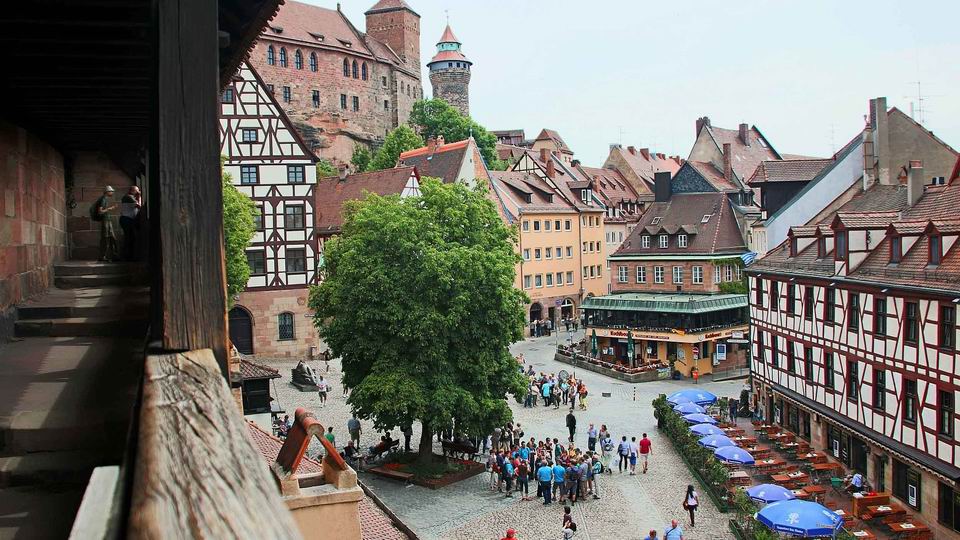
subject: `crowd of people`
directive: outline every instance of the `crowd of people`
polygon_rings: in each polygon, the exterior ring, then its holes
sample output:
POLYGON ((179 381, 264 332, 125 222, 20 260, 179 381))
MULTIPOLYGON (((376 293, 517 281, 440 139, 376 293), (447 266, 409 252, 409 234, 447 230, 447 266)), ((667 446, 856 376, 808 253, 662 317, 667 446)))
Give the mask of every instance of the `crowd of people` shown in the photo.
MULTIPOLYGON (((527 392, 524 402, 524 407, 529 408, 536 407, 541 399, 543 406, 552 406, 558 410, 562 404, 572 409, 576 407, 579 400, 579 410, 587 410, 588 389, 583 381, 562 372, 558 374, 546 374, 541 371, 538 375, 531 364, 525 372, 527 379, 527 392)), ((522 355, 518 359, 519 363, 523 361, 522 355)))

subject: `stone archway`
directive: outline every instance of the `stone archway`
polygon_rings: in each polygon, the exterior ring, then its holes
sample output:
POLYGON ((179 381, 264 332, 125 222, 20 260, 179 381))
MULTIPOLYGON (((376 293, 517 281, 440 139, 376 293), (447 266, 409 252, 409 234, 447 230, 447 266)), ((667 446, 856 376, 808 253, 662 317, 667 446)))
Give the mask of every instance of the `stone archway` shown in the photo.
POLYGON ((229 313, 229 332, 230 340, 240 353, 247 354, 253 354, 253 320, 249 311, 245 308, 239 305, 233 307, 229 313))
POLYGON ((529 312, 529 321, 534 321, 539 320, 543 318, 543 306, 538 302, 534 302, 536 303, 531 304, 529 312))

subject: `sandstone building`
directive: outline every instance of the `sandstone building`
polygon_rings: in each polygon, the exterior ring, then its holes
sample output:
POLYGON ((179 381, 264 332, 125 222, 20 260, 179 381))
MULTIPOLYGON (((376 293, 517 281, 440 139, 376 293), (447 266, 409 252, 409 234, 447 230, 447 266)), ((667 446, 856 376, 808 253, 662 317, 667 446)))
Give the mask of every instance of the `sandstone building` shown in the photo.
POLYGON ((377 146, 391 129, 407 122, 414 102, 423 97, 420 75, 420 17, 404 0, 380 0, 366 12, 366 33, 357 29, 339 9, 330 9, 288 0, 261 34, 250 56, 250 62, 264 80, 315 154, 334 163, 348 163, 355 145, 377 146))

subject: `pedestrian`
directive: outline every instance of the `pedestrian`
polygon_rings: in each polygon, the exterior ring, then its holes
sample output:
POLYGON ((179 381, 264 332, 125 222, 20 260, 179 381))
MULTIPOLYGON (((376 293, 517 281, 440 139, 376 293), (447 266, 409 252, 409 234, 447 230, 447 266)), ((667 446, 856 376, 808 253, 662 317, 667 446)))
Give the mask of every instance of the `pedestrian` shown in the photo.
POLYGON ((581 381, 579 386, 580 408, 582 410, 587 410, 587 400, 588 392, 585 384, 581 381))
POLYGON ((551 397, 551 384, 549 380, 542 384, 541 389, 545 407, 550 405, 551 397))
POLYGON ((497 481, 497 461, 496 452, 492 449, 491 449, 488 456, 486 464, 486 469, 489 474, 489 488, 492 492, 495 489, 497 481))
POLYGON ((655 530, 650 530, 648 536, 643 539, 644 540, 658 540, 657 537, 657 531, 655 530))
POLYGON ((596 445, 598 436, 598 432, 593 423, 590 423, 587 431, 588 439, 588 450, 592 452, 596 452, 596 445))
POLYGON ((320 406, 324 407, 327 400, 327 394, 329 387, 327 382, 323 376, 319 376, 319 379, 317 384, 320 401, 320 406))
POLYGON ((618 463, 619 470, 621 474, 623 473, 625 468, 629 470, 627 464, 630 451, 630 445, 628 441, 626 436, 623 436, 621 441, 618 446, 619 464, 618 463))
POLYGON ((642 472, 646 475, 648 468, 648 459, 652 452, 652 443, 648 438, 647 433, 643 433, 642 437, 639 443, 639 450, 643 463, 642 472))
POLYGON ((504 462, 503 477, 505 486, 505 491, 506 493, 505 498, 513 498, 513 481, 515 472, 515 468, 510 459, 505 459, 504 462))
POLYGON ((123 231, 123 258, 127 261, 134 261, 137 257, 137 234, 139 226, 138 216, 142 205, 140 189, 138 186, 134 185, 129 188, 128 193, 123 196, 121 200, 121 215, 119 219, 119 223, 123 231))
POLYGON ((578 485, 578 469, 575 464, 571 462, 565 469, 564 476, 564 492, 567 499, 571 505, 575 504, 577 499, 578 485))
POLYGON ((553 386, 553 394, 552 399, 554 406, 555 410, 559 408, 561 400, 561 395, 560 397, 561 391, 558 383, 553 386))
POLYGON ((411 451, 411 444, 410 444, 413 432, 412 431, 412 424, 407 424, 402 431, 404 439, 405 452, 410 453, 411 451))
POLYGON ((576 532, 577 528, 575 523, 571 522, 568 527, 563 529, 563 540, 571 540, 574 536, 576 532))
POLYGON ((592 493, 594 499, 600 499, 600 480, 603 470, 603 465, 597 457, 593 455, 593 459, 591 467, 592 493))
POLYGON ((348 432, 352 441, 354 441, 357 446, 360 447, 361 424, 354 414, 348 421, 347 424, 348 432))
POLYGON ((531 320, 529 324, 529 329, 530 337, 536 337, 536 322, 532 320, 531 320))
POLYGON ((521 457, 516 466, 517 486, 517 490, 521 495, 521 501, 527 501, 531 500, 529 496, 529 473, 530 469, 527 461, 521 457))
POLYGON ((639 449, 639 447, 635 437, 631 437, 629 448, 630 454, 629 453, 630 469, 630 475, 635 475, 636 470, 636 466, 639 449))
POLYGON ((498 451, 496 455, 497 481, 497 491, 502 493, 502 487, 505 480, 504 476, 506 460, 502 452, 498 451))
POLYGON ((673 519, 669 527, 665 529, 663 537, 664 540, 684 540, 683 531, 676 519, 673 519))
POLYGON ((566 529, 573 522, 572 509, 570 506, 564 506, 564 512, 562 518, 562 529, 566 529))
POLYGON ((552 491, 551 484, 553 473, 553 469, 548 461, 544 461, 537 470, 538 490, 538 496, 542 496, 544 500, 543 504, 547 505, 551 504, 551 497, 552 491))
POLYGON ((735 398, 730 398, 729 403, 729 410, 730 418, 731 422, 736 423, 737 421, 739 401, 735 398))
POLYGON ((693 485, 688 485, 684 498, 683 505, 684 509, 689 512, 691 529, 695 527, 695 513, 699 504, 699 498, 698 494, 695 490, 693 485))
POLYGON ((97 199, 91 207, 90 212, 91 219, 100 222, 99 262, 115 262, 118 257, 118 250, 116 234, 113 219, 109 212, 116 208, 117 204, 111 205, 110 202, 115 192, 114 188, 108 185, 104 189, 102 196, 97 199))
POLYGON ((565 476, 565 468, 557 460, 553 466, 553 487, 554 497, 558 499, 560 503, 564 502, 564 495, 563 491, 565 476))
POLYGON ((566 425, 568 429, 569 433, 569 441, 571 444, 574 442, 576 429, 576 418, 574 414, 573 408, 571 408, 566 417, 566 425))
POLYGON ((491 448, 494 450, 499 452, 501 443, 502 432, 502 428, 498 426, 498 427, 494 428, 491 439, 491 448))
POLYGON ((553 323, 553 319, 547 319, 546 323, 547 329, 547 333, 548 337, 552 333, 554 325, 553 323))
POLYGON ((510 528, 506 530, 505 537, 500 540, 517 540, 516 533, 515 529, 510 528))
POLYGON ((332 426, 328 427, 327 432, 325 435, 326 440, 328 440, 332 446, 336 446, 335 436, 333 432, 333 427, 332 426))

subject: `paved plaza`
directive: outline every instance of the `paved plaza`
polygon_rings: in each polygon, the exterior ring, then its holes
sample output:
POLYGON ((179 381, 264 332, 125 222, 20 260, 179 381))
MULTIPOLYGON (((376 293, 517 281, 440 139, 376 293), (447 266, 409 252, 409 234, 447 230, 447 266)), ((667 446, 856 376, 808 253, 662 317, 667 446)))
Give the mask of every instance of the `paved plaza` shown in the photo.
MULTIPOLYGON (((606 424, 617 442, 622 435, 639 437, 645 431, 654 443, 649 474, 633 476, 616 472, 602 478, 601 499, 578 503, 573 512, 579 529, 576 538, 586 540, 615 539, 619 540, 642 539, 651 528, 657 529, 659 536, 672 517, 680 519, 687 539, 725 539, 731 537, 727 525, 728 515, 718 513, 707 496, 701 493, 701 508, 697 516, 697 527, 691 530, 681 504, 686 486, 692 483, 702 492, 669 442, 657 432, 651 401, 659 394, 672 392, 690 385, 689 381, 662 381, 633 385, 587 371, 577 371, 575 375, 585 381, 589 390, 588 411, 576 411, 578 422, 577 445, 586 449, 586 431, 589 423, 606 424)), ((509 526, 515 528, 521 540, 560 539, 562 507, 555 504, 548 507, 535 500, 522 502, 518 498, 508 499, 488 489, 488 476, 484 474, 438 490, 412 486, 362 473, 361 480, 377 493, 394 512, 424 540, 498 540, 509 526)), ((290 371, 297 361, 269 361, 284 377, 275 381, 275 395, 289 414, 301 406, 314 411, 324 425, 333 426, 339 448, 347 441, 346 423, 350 415, 340 384, 341 374, 338 360, 331 361, 327 373, 322 362, 315 362, 313 367, 326 376, 333 386, 327 405, 321 409, 316 393, 301 393, 289 384, 290 371)), ((552 437, 566 441, 565 408, 525 408, 519 403, 511 403, 515 420, 522 425, 526 439, 552 437)), ((523 353, 527 364, 532 364, 536 370, 552 373, 572 367, 552 360, 557 337, 526 339, 512 347, 514 355, 523 353)), ((700 386, 721 396, 739 396, 743 381, 718 382, 704 382, 700 386)), ((370 446, 380 439, 369 423, 364 423, 363 446, 370 446)), ((412 444, 414 448, 419 438, 419 426, 415 424, 412 444)), ((319 452, 319 443, 310 448, 310 456, 319 452)), ((393 438, 402 438, 398 430, 394 430, 393 438)), ((531 492, 535 491, 535 482, 531 482, 531 492)))

